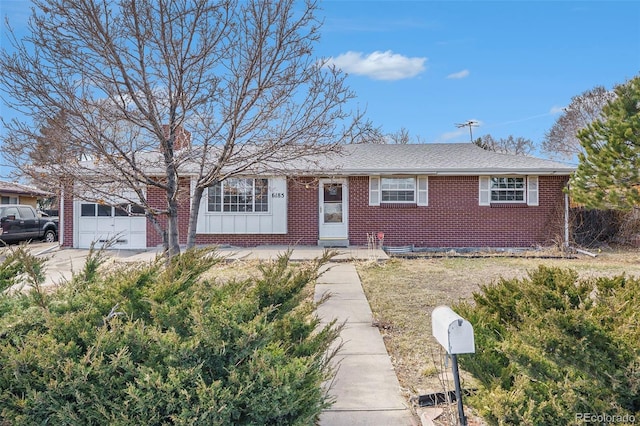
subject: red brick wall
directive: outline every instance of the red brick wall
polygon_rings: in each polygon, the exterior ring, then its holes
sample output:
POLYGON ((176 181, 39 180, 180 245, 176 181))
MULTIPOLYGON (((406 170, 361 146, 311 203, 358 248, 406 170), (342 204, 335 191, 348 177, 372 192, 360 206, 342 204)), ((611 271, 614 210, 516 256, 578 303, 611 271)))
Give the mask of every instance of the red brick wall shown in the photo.
MULTIPOLYGON (((539 206, 499 207, 478 206, 478 176, 456 177, 430 176, 429 181, 429 206, 423 207, 398 205, 394 207, 368 206, 368 177, 350 177, 349 182, 349 244, 363 246, 367 244, 367 233, 385 232, 385 245, 391 246, 414 245, 418 247, 524 247, 553 244, 563 232, 563 188, 568 178, 564 176, 539 176, 539 206)), ((277 245, 316 245, 318 237, 318 190, 311 180, 289 179, 287 183, 288 191, 287 234, 266 235, 262 234, 201 234, 196 237, 196 244, 228 244, 238 246, 277 245)), ((189 208, 188 189, 189 181, 183 178, 179 217, 180 244, 186 244, 189 208)), ((64 199, 64 247, 71 247, 73 243, 73 199, 67 195, 64 199)), ((165 193, 157 188, 149 187, 147 194, 150 204, 158 208, 166 208, 165 193)), ((151 223, 147 220, 147 247, 154 247, 162 244, 162 237, 151 223)), ((166 227, 166 218, 159 217, 162 227, 166 227)))
POLYGON ((310 179, 287 179, 287 186, 288 190, 287 219, 288 234, 199 234, 196 238, 196 244, 228 244, 236 246, 281 245, 317 245, 318 235, 318 186, 310 179))
POLYGON ((550 245, 563 231, 563 188, 567 180, 567 176, 539 176, 539 206, 478 206, 478 176, 429 176, 429 206, 422 207, 396 208, 368 205, 368 177, 350 177, 349 222, 349 239, 351 245, 367 245, 367 233, 385 232, 384 244, 390 246, 414 245, 420 247, 528 247, 536 245, 550 245))
POLYGON ((59 218, 62 229, 62 247, 73 247, 74 244, 73 239, 74 230, 73 211, 73 193, 70 189, 69 183, 65 186, 63 186, 63 197, 61 197, 59 209, 62 214, 60 218, 59 218))
MULTIPOLYGON (((190 204, 190 178, 180 178, 179 183, 181 189, 178 196, 179 202, 178 218, 179 240, 180 244, 186 244, 190 204)), ((147 201, 150 206, 163 210, 167 210, 166 193, 163 189, 153 186, 147 186, 147 201)), ((147 247, 155 247, 163 244, 162 236, 151 222, 147 220, 146 232, 147 242, 147 247)), ((157 218, 162 230, 166 230, 167 223, 166 216, 160 214, 157 218)))

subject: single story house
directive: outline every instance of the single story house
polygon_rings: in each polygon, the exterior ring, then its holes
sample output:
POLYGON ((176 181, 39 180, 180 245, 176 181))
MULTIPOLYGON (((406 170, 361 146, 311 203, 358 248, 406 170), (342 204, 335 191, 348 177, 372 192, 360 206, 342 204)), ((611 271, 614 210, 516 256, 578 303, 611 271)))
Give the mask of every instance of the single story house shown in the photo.
POLYGON ((37 209, 37 200, 50 197, 54 194, 41 190, 37 188, 14 182, 0 181, 0 204, 20 204, 29 205, 37 209))
MULTIPOLYGON (((317 162, 315 168, 302 173, 292 168, 291 173, 247 175, 228 179, 208 188, 203 197, 197 222, 197 243, 241 246, 276 245, 367 246, 369 235, 384 236, 384 245, 444 248, 522 248, 551 245, 565 239, 567 198, 563 191, 574 168, 552 160, 490 152, 470 143, 436 143, 432 144, 381 145, 345 145, 343 153, 325 157, 317 162)), ((141 212, 132 207, 126 208, 92 203, 77 199, 63 199, 61 207, 62 246, 85 248, 96 242, 104 242, 109 236, 118 235, 117 248, 139 249, 159 246, 163 241, 141 212)), ((179 210, 180 240, 185 244, 190 204, 186 199, 179 210)), ((162 203, 163 195, 156 189, 148 188, 147 199, 162 203)), ((185 176, 184 183, 188 191, 190 180, 185 176)))

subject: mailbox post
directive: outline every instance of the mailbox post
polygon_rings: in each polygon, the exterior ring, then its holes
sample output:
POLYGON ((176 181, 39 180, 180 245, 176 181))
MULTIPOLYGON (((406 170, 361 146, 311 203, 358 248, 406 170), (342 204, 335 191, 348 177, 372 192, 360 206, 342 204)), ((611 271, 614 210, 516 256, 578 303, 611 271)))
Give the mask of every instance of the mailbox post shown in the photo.
POLYGON ((437 306, 432 313, 432 332, 437 341, 442 345, 451 357, 459 419, 462 426, 467 426, 467 420, 464 414, 460 384, 459 373, 457 359, 457 354, 470 353, 475 353, 475 346, 473 328, 471 324, 456 313, 450 308, 446 306, 437 306))

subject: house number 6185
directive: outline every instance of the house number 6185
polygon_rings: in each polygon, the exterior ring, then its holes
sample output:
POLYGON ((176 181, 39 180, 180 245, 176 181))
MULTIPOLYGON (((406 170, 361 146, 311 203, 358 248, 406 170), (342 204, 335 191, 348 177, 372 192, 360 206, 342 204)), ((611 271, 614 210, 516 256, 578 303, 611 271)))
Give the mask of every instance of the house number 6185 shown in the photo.
POLYGON ((272 198, 285 198, 285 194, 283 193, 273 193, 271 194, 272 198))

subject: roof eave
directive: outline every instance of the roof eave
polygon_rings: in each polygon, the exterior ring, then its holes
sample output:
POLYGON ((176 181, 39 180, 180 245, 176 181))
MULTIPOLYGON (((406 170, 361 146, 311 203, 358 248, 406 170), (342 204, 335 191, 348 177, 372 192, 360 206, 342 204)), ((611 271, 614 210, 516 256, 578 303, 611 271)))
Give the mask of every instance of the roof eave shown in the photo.
MULTIPOLYGON (((506 174, 515 175, 571 175, 575 170, 574 168, 554 169, 541 168, 519 169, 495 168, 497 169, 450 169, 436 170, 414 169, 361 169, 357 170, 337 169, 330 171, 331 174, 338 175, 352 176, 357 175, 365 176, 396 175, 407 175, 462 176, 470 176, 506 174)), ((329 171, 316 171, 325 175, 329 171)))

